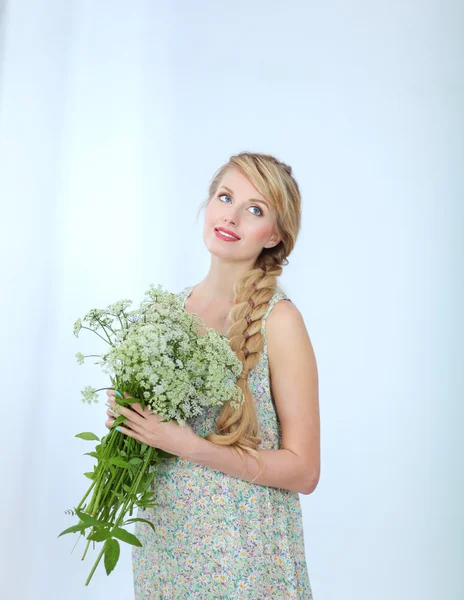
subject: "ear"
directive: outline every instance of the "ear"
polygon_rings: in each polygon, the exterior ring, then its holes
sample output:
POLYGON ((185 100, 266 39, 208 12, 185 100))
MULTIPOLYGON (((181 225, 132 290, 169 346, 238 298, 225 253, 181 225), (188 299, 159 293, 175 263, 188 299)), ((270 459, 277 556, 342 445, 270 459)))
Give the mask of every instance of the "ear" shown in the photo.
POLYGON ((267 243, 265 246, 265 248, 271 248, 277 245, 281 240, 281 239, 276 232, 267 243))

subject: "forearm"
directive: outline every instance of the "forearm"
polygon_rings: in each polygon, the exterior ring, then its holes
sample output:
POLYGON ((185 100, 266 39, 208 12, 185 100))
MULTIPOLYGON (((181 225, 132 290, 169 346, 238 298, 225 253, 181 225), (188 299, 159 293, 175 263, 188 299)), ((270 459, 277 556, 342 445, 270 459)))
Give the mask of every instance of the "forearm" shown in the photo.
POLYGON ((292 490, 304 494, 309 494, 312 490, 312 485, 303 461, 294 453, 288 449, 270 450, 258 450, 263 463, 262 473, 257 477, 260 467, 258 460, 253 456, 247 453, 242 457, 230 447, 216 444, 198 436, 194 444, 184 458, 192 462, 206 466, 240 479, 260 485, 292 490))

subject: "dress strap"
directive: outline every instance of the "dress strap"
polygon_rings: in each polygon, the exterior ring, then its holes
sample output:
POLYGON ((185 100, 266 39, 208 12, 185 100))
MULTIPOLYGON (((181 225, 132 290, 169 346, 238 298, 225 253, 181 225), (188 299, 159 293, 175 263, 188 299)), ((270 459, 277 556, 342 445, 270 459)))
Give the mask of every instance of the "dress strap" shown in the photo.
POLYGON ((281 289, 277 287, 274 293, 274 294, 271 298, 267 309, 262 318, 264 322, 268 317, 272 309, 275 305, 275 304, 281 300, 287 300, 291 301, 287 294, 281 289))
POLYGON ((195 286, 191 285, 193 286, 188 286, 186 287, 177 294, 178 298, 181 300, 183 308, 185 308, 185 304, 188 297, 195 286))

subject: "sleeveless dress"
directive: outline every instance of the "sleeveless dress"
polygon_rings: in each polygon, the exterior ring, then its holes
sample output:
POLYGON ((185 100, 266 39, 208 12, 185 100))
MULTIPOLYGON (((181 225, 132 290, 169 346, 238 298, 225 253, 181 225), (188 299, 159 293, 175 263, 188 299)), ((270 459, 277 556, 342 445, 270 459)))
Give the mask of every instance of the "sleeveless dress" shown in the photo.
MULTIPOLYGON (((153 508, 138 510, 138 516, 149 520, 155 525, 156 535, 146 523, 136 522, 135 533, 143 547, 132 546, 135 600, 275 600, 286 599, 313 600, 312 592, 306 564, 301 508, 298 492, 250 483, 205 466, 177 457, 163 460, 155 468, 157 472, 153 485, 158 504, 153 508)), ((279 300, 291 300, 277 287, 262 320, 263 349, 259 361, 249 373, 248 383, 256 402, 261 449, 280 449, 281 431, 271 392, 265 326, 267 316, 279 300)), ((221 407, 215 406, 188 422, 193 430, 202 437, 213 431, 221 407)), ((194 285, 176 294, 184 304, 194 285)))

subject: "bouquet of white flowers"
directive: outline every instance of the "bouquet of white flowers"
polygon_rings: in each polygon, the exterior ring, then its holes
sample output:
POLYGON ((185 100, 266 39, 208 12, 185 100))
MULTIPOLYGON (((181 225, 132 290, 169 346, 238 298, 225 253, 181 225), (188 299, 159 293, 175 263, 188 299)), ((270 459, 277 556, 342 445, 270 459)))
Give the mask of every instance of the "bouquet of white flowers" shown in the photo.
MULTIPOLYGON (((80 365, 89 357, 101 358, 97 362, 110 377, 112 385, 119 393, 116 402, 124 407, 136 402, 167 420, 174 419, 183 427, 189 418, 202 414, 206 407, 218 405, 230 400, 233 407, 243 402, 243 392, 235 383, 242 370, 242 364, 230 347, 227 340, 213 329, 207 328, 207 334, 200 334, 199 329, 205 325, 198 315, 186 312, 176 295, 151 285, 138 310, 128 311, 132 301, 122 300, 102 309, 93 309, 75 322, 74 333, 77 337, 82 328, 92 331, 108 344, 109 350, 101 355, 75 355, 80 365), (125 392, 131 397, 123 398, 125 392)), ((114 568, 119 558, 120 548, 118 540, 141 546, 140 540, 122 527, 136 521, 151 522, 138 518, 131 518, 135 507, 147 508, 156 505, 156 497, 150 488, 156 473, 156 466, 162 458, 173 458, 171 454, 139 442, 118 432, 115 428, 126 419, 121 414, 115 420, 109 433, 100 439, 91 432, 80 433, 75 437, 98 442, 94 450, 86 454, 97 460, 92 471, 84 474, 93 481, 76 508, 66 512, 78 516, 79 522, 60 533, 58 537, 68 533, 86 534, 87 543, 81 560, 86 556, 90 543, 103 542, 103 546, 85 584, 88 585, 102 557, 108 575, 114 568)), ((87 386, 82 393, 83 402, 97 402, 97 389, 87 386)))

